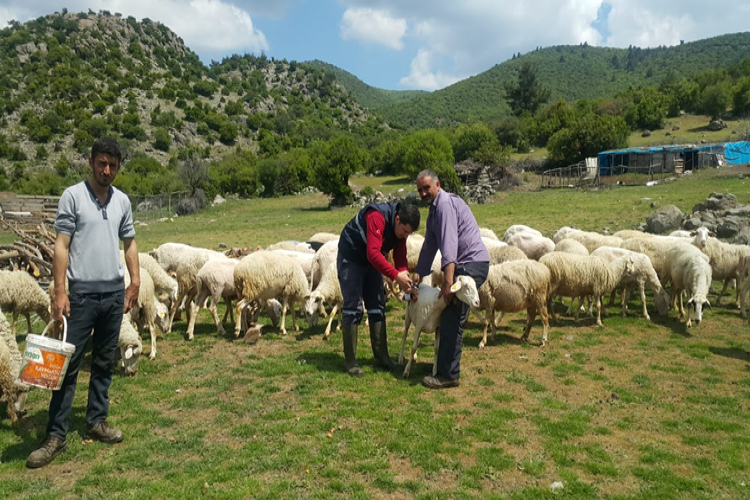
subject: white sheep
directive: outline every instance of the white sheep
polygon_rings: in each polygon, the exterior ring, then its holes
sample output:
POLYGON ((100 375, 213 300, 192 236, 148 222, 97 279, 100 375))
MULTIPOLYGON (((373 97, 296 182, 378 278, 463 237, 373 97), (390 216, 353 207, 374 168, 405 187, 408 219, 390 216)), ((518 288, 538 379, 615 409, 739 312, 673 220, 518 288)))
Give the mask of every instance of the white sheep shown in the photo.
POLYGON ((149 253, 167 273, 176 271, 177 266, 179 262, 179 258, 184 254, 193 252, 199 250, 196 248, 186 244, 169 242, 161 245, 149 253))
POLYGON ((316 254, 317 253, 302 252, 293 250, 281 249, 275 249, 271 251, 285 255, 293 259, 298 262, 306 276, 312 276, 312 268, 313 260, 316 254))
POLYGON ((573 239, 583 244, 589 252, 593 252, 597 248, 601 246, 620 246, 624 240, 618 237, 600 234, 595 232, 583 231, 576 231, 570 233, 564 237, 573 239))
POLYGON ((620 284, 624 287, 621 302, 621 313, 625 318, 627 310, 627 302, 630 293, 634 287, 638 286, 641 298, 644 318, 650 320, 646 305, 645 286, 651 288, 654 294, 654 301, 659 315, 666 315, 668 311, 670 298, 664 289, 655 270, 647 255, 618 247, 603 246, 596 249, 590 254, 610 262, 619 257, 631 256, 633 264, 633 270, 631 274, 626 274, 620 284))
POLYGON ((691 231, 685 230, 676 230, 671 232, 668 236, 673 237, 688 238, 692 238, 693 236, 691 231))
MULTIPOLYGON (((739 276, 740 270, 740 260, 743 255, 750 255, 750 248, 746 245, 729 244, 714 238, 714 234, 704 227, 701 227, 692 232, 693 239, 691 240, 692 244, 698 248, 709 257, 712 273, 712 279, 725 281, 723 287, 716 300, 716 304, 719 305, 722 296, 725 292, 730 281, 736 278, 740 284, 739 276)), ((738 292, 737 297, 738 303, 742 294, 738 292)))
POLYGON ((499 239, 493 230, 488 228, 482 227, 479 228, 480 232, 480 236, 488 238, 499 241, 499 239))
POLYGON ((557 243, 571 234, 582 233, 583 231, 568 226, 564 226, 557 230, 552 239, 556 243, 557 243))
POLYGON ((201 248, 191 252, 183 254, 179 259, 176 270, 176 280, 178 284, 178 299, 171 304, 168 333, 172 331, 175 316, 178 308, 185 307, 189 315, 191 310, 190 305, 192 301, 197 293, 196 286, 196 277, 199 270, 211 259, 229 259, 224 254, 206 249, 201 248))
POLYGON ((495 310, 502 313, 517 312, 525 309, 527 313, 527 321, 522 340, 528 341, 530 330, 537 313, 541 315, 543 326, 543 338, 541 346, 546 346, 549 323, 548 318, 547 301, 550 285, 550 271, 545 265, 533 260, 516 260, 490 266, 487 278, 478 291, 480 302, 480 308, 485 311, 487 319, 484 323, 483 338, 479 345, 480 349, 486 346, 488 325, 492 324, 492 337, 494 342, 496 331, 496 324, 494 320, 495 310))
POLYGON ((650 238, 654 236, 653 234, 642 232, 644 231, 632 230, 622 230, 615 232, 612 236, 621 238, 622 240, 634 238, 650 238))
POLYGON ((0 308, 7 312, 12 312, 13 317, 11 330, 14 336, 17 332, 17 323, 19 314, 24 315, 27 321, 27 331, 32 332, 32 325, 30 313, 34 312, 42 318, 45 323, 49 321, 51 314, 50 298, 31 275, 24 271, 0 271, 0 308))
POLYGON ((18 378, 22 363, 22 355, 16 342, 15 334, 11 330, 4 313, 0 309, 0 401, 7 401, 7 412, 13 426, 17 425, 18 414, 22 412, 26 397, 30 388, 28 384, 22 383, 18 378))
POLYGON ((576 240, 569 238, 563 238, 555 244, 554 251, 559 252, 565 252, 580 255, 589 255, 590 253, 588 249, 581 243, 576 240))
POLYGON ((685 241, 680 238, 666 237, 662 236, 658 237, 654 237, 645 239, 633 238, 624 241, 618 246, 625 249, 637 252, 642 253, 648 256, 662 284, 668 282, 670 278, 670 266, 666 258, 668 252, 672 245, 685 241))
MULTIPOLYGON (((632 260, 627 257, 620 257, 609 263, 598 257, 576 255, 563 252, 552 252, 543 256, 540 261, 550 269, 551 275, 551 285, 549 303, 549 308, 553 321, 557 321, 552 304, 552 299, 554 295, 574 297, 587 296, 593 296, 597 307, 597 325, 603 327, 601 320, 601 297, 609 293, 621 282, 623 275, 632 271, 632 260)), ((578 318, 578 311, 576 311, 576 321, 578 318)))
POLYGON ((509 245, 505 241, 501 241, 494 239, 486 237, 481 237, 482 241, 487 249, 499 247, 503 247, 509 245))
POLYGON ((302 242, 290 240, 287 240, 279 242, 270 245, 265 248, 265 250, 286 250, 314 254, 315 252, 311 245, 305 242, 302 242))
POLYGON ((337 238, 327 241, 319 248, 312 259, 310 275, 310 281, 311 289, 315 289, 316 284, 320 281, 324 273, 328 268, 331 262, 335 262, 337 257, 339 238, 337 238))
POLYGON ((281 298, 283 307, 280 328, 282 334, 286 334, 285 317, 290 304, 293 324, 295 331, 299 330, 296 322, 294 304, 303 300, 309 293, 307 278, 302 268, 296 260, 281 253, 270 251, 257 251, 243 258, 237 265, 234 272, 234 281, 238 299, 236 307, 237 317, 235 329, 235 338, 238 338, 242 328, 241 313, 245 305, 255 300, 264 301, 273 298, 281 298))
POLYGON ((133 324, 129 312, 123 316, 118 341, 118 346, 123 367, 126 376, 134 376, 137 371, 139 359, 143 351, 143 347, 141 337, 133 324))
POLYGON ((516 234, 524 232, 538 235, 539 236, 543 236, 541 232, 528 226, 520 224, 515 224, 517 225, 512 225, 506 229, 503 238, 504 242, 508 243, 511 237, 516 234))
POLYGON ((527 260, 528 258, 526 254, 519 248, 510 245, 502 247, 494 247, 487 250, 490 258, 490 264, 498 264, 509 261, 520 260, 527 260))
POLYGON ((207 299, 212 298, 208 308, 219 334, 224 335, 226 332, 218 316, 217 310, 219 302, 224 298, 227 314, 232 310, 232 300, 236 295, 234 284, 234 270, 239 260, 228 259, 211 259, 204 264, 196 275, 196 298, 191 304, 191 312, 186 333, 190 342, 194 339, 194 327, 200 308, 205 306, 207 299))
POLYGON ((332 308, 327 326, 322 340, 328 340, 331 332, 332 323, 337 311, 339 312, 339 321, 336 331, 340 331, 342 322, 343 297, 338 278, 336 261, 329 264, 317 288, 310 293, 310 295, 305 298, 304 309, 306 320, 311 327, 316 327, 320 309, 324 303, 332 306, 332 308))
MULTIPOLYGON (((137 326, 139 332, 143 335, 145 329, 149 331, 151 342, 151 351, 149 355, 149 359, 154 360, 157 354, 156 345, 156 324, 163 331, 168 330, 168 316, 166 308, 163 304, 156 299, 153 280, 145 269, 140 268, 140 278, 141 280, 138 299, 135 305, 129 312, 131 319, 137 326)), ((130 282, 130 276, 127 271, 125 274, 125 287, 129 286, 130 282)))
MULTIPOLYGON (((417 301, 407 303, 406 310, 404 333, 399 358, 399 364, 403 364, 405 346, 409 327, 413 321, 415 329, 415 336, 410 356, 403 373, 404 378, 408 377, 413 360, 416 359, 416 353, 419 342, 419 337, 422 332, 429 333, 435 332, 435 361, 433 367, 433 377, 436 373, 437 367, 437 356, 439 344, 439 331, 441 315, 447 304, 443 297, 438 297, 440 289, 431 286, 423 281, 419 286, 419 296, 417 301)), ((460 275, 456 279, 451 289, 457 299, 475 308, 479 307, 479 298, 476 283, 470 276, 460 275)))
POLYGON ((332 240, 338 240, 341 235, 333 233, 325 232, 319 232, 308 238, 307 243, 311 242, 324 244, 332 240))
POLYGON ((672 297, 675 302, 679 296, 679 306, 680 318, 687 316, 686 327, 691 327, 693 320, 700 324, 702 320, 702 309, 704 305, 710 306, 707 296, 712 279, 712 270, 708 256, 703 253, 696 247, 688 242, 674 244, 668 252, 667 260, 670 264, 670 272, 672 287, 672 297), (683 290, 689 295, 688 306, 694 306, 694 315, 692 319, 686 313, 683 306, 683 290))
POLYGON ((522 250, 529 259, 538 260, 545 254, 553 251, 555 247, 555 243, 549 238, 529 232, 520 232, 511 236, 507 241, 509 245, 514 246, 522 250))

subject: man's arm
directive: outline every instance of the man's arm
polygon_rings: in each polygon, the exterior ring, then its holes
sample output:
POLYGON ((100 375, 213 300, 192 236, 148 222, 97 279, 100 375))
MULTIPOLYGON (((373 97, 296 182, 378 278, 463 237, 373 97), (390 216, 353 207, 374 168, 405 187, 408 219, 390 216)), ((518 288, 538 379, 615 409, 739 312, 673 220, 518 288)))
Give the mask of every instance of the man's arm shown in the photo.
POLYGON ((69 261, 69 248, 71 240, 71 236, 58 231, 54 244, 53 267, 53 276, 55 291, 55 295, 52 305, 52 319, 58 321, 62 321, 62 315, 70 316, 70 305, 68 295, 66 288, 66 273, 69 261))
POLYGON ((124 239, 124 245, 125 263, 130 276, 130 285, 126 288, 124 311, 126 313, 137 304, 140 285, 140 270, 137 246, 134 239, 124 239))

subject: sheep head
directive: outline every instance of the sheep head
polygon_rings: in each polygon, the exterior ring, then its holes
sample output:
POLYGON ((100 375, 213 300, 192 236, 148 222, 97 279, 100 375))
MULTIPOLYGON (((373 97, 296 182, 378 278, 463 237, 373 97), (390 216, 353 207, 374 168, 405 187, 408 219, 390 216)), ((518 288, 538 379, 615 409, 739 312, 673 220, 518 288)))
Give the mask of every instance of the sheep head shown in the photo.
POLYGON ((320 306, 325 300, 324 296, 319 291, 315 290, 310 294, 305 297, 304 304, 304 316, 310 327, 316 327, 318 322, 320 306))
POLYGON ((475 280, 471 276, 460 275, 451 287, 451 292, 455 294, 458 299, 472 307, 478 308, 481 305, 475 280))

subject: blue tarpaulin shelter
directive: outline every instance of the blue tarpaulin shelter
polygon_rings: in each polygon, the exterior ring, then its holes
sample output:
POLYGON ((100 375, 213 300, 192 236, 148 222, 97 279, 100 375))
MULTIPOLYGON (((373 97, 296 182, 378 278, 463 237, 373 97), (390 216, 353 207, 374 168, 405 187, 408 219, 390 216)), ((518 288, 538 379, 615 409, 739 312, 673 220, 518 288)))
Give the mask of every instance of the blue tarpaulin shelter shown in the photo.
POLYGON ((728 165, 746 164, 750 163, 750 141, 737 142, 725 143, 725 158, 728 165))

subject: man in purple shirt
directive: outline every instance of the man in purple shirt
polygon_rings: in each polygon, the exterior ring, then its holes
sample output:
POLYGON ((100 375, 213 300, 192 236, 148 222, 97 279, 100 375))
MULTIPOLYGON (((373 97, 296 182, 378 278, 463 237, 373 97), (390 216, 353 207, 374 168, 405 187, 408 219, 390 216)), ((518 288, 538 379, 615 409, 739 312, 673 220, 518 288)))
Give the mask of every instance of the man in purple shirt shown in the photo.
POLYGON ((458 196, 441 190, 437 173, 428 169, 419 173, 416 180, 417 189, 422 201, 430 205, 426 227, 425 239, 415 272, 421 277, 428 275, 437 250, 441 250, 442 258, 441 265, 445 278, 440 294, 448 304, 441 315, 440 328, 440 339, 438 351, 436 376, 425 376, 422 384, 429 388, 436 389, 459 386, 459 382, 463 327, 468 317, 469 306, 455 298, 450 290, 456 276, 469 275, 475 280, 478 289, 485 282, 489 269, 489 256, 486 247, 482 241, 478 225, 468 205, 458 196))

